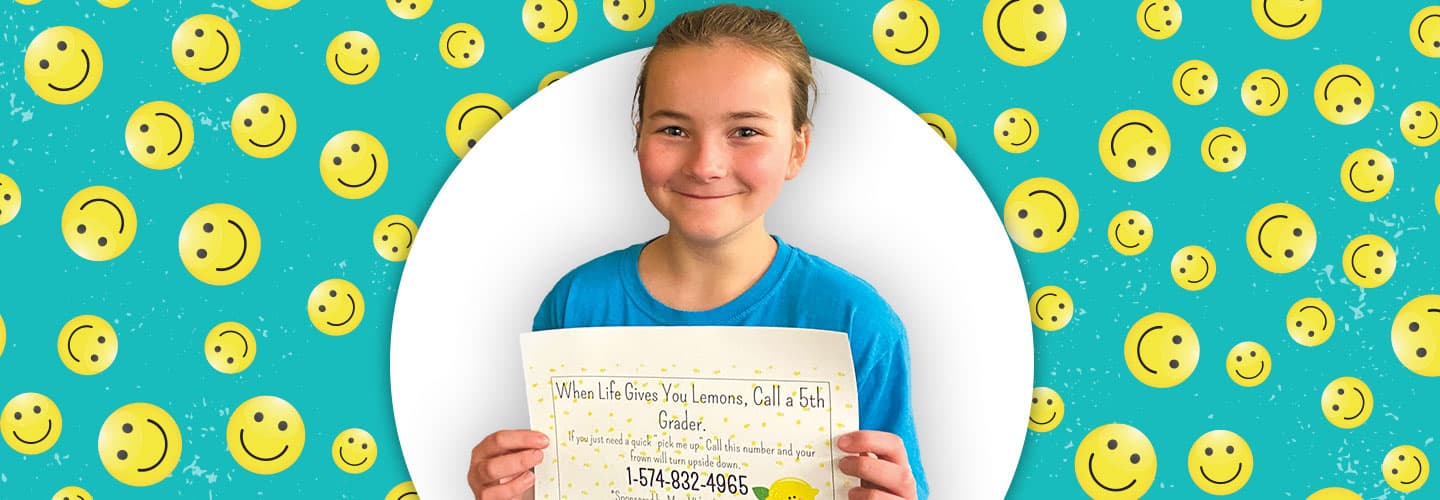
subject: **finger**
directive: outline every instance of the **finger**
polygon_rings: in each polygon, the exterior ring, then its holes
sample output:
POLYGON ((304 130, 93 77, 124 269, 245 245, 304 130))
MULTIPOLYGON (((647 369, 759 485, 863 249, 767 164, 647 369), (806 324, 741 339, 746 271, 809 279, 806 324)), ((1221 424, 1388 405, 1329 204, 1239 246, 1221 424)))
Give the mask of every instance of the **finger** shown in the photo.
POLYGON ((904 500, 904 498, 887 492, 868 488, 852 488, 848 495, 848 500, 904 500))
POLYGON ((539 450, 526 450, 516 452, 482 461, 477 467, 477 473, 482 484, 487 486, 492 484, 513 482, 514 477, 538 465, 543 459, 543 452, 539 450))
POLYGON ((862 479, 862 489, 875 489, 906 498, 913 498, 915 494, 915 481, 907 466, 875 458, 864 456, 849 456, 841 459, 839 463, 840 470, 845 473, 862 479))
POLYGON ((542 449, 548 447, 549 443, 548 437, 544 433, 528 430, 504 430, 487 435, 475 449, 482 458, 497 456, 520 450, 533 449, 542 449))
POLYGON ((478 500, 512 500, 520 498, 529 489, 533 486, 534 480, 534 475, 531 471, 526 471, 513 480, 500 484, 493 485, 485 487, 478 496, 478 500))
POLYGON ((904 442, 895 434, 879 431, 856 431, 841 436, 837 444, 844 451, 851 453, 873 453, 883 460, 890 462, 908 464, 908 457, 906 453, 904 442))

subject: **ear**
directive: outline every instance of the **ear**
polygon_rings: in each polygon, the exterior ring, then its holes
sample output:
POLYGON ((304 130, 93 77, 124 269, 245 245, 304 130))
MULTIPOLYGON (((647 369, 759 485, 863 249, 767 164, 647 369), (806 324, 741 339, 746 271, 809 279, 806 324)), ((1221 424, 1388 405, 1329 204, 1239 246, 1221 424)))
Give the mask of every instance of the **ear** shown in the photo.
POLYGON ((811 131, 810 124, 806 123, 796 134, 792 146, 792 150, 789 164, 787 170, 785 180, 790 180, 797 176, 801 169, 807 157, 811 136, 811 131))

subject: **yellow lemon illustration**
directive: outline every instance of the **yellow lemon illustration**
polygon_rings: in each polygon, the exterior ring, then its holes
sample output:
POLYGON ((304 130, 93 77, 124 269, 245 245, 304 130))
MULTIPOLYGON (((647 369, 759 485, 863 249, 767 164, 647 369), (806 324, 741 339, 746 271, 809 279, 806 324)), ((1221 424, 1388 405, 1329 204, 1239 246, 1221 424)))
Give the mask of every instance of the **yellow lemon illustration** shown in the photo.
POLYGON ((1032 252, 1045 253, 1057 250, 1070 241, 1077 229, 1079 221, 1078 204, 1072 192, 1064 185, 1053 179, 1043 177, 1026 180, 1012 190, 1005 203, 1003 221, 1009 235, 1017 245, 1032 252))
POLYGON ((1254 387, 1264 382, 1273 370, 1273 362, 1269 352, 1261 344, 1251 341, 1237 343, 1230 351, 1226 360, 1226 370, 1228 375, 1236 384, 1246 387, 1254 387))
POLYGON ((1344 272, 1350 281, 1363 288, 1374 288, 1385 284, 1395 272, 1397 262, 1394 248, 1383 238, 1377 235, 1368 234, 1354 238, 1347 246, 1342 256, 1344 272))
POLYGON ((1100 159, 1108 171, 1118 178, 1130 182, 1140 182, 1152 178, 1160 172, 1167 163, 1171 147, 1170 135, 1164 124, 1152 114, 1139 110, 1128 110, 1111 117, 1102 129, 1098 143, 1100 159))
POLYGON ((788 477, 779 479, 772 483, 769 489, 768 494, 765 498, 768 500, 814 500, 820 491, 810 485, 805 480, 788 477))
POLYGON ((211 14, 201 14, 190 18, 180 24, 172 38, 171 49, 172 57, 178 70, 189 79, 202 83, 216 82, 228 76, 237 66, 241 51, 241 43, 236 29, 225 19, 211 14))
POLYGON ((523 2, 522 21, 527 32, 534 38, 542 42, 551 43, 557 42, 568 37, 575 28, 578 14, 578 9, 573 0, 527 0, 523 2))
POLYGON ((113 327, 104 319, 94 315, 81 315, 72 319, 62 326, 57 343, 57 351, 62 364, 75 373, 83 375, 94 375, 104 371, 112 365, 118 354, 118 337, 113 327))
POLYGON ((125 128, 125 137, 127 149, 132 157, 143 166, 157 170, 169 169, 181 163, 188 155, 193 147, 195 134, 191 118, 175 104, 164 101, 152 101, 141 106, 132 113, 125 128))
POLYGON ((1173 280, 1183 289, 1191 291, 1196 291, 1206 288, 1214 280, 1217 273, 1217 264, 1213 255, 1208 249, 1197 245, 1190 245, 1182 248, 1175 253, 1171 261, 1171 271, 1173 280))
POLYGON ((259 259, 261 248, 261 239, 258 228, 252 218, 240 208, 225 203, 215 203, 200 208, 190 215, 181 227, 179 238, 179 252, 181 260, 187 270, 197 279, 208 284, 220 286, 232 284, 242 279, 252 271, 259 259))
POLYGON ((294 140, 298 127, 297 117, 288 103, 277 95, 266 93, 258 93, 247 97, 236 106, 230 125, 233 138, 240 149, 248 155, 258 158, 272 158, 284 152, 294 140))
POLYGON ((365 430, 357 428, 352 428, 345 430, 338 434, 332 445, 332 457, 338 469, 351 474, 356 474, 364 472, 372 467, 378 455, 374 438, 365 430))
POLYGON ((1417 297, 1408 301, 1397 313, 1391 329, 1392 347, 1397 357, 1406 368, 1419 375, 1427 377, 1435 377, 1440 376, 1440 347, 1440 295, 1429 294, 1417 297))
POLYGON ((231 374, 240 373, 250 366, 256 355, 256 341, 252 332, 243 324, 231 321, 218 324, 211 329, 204 341, 203 348, 208 363, 216 370, 222 373, 231 374))
POLYGON ((61 213, 61 230, 67 245, 80 257, 93 261, 106 261, 114 259, 124 253, 133 242, 136 235, 138 222, 134 206, 121 192, 106 186, 92 186, 83 189, 71 197, 61 213))
POLYGON ((1211 169, 1218 172, 1229 172, 1234 170, 1242 164, 1245 158, 1247 149, 1243 136, 1236 129, 1221 126, 1209 131, 1202 140, 1201 151, 1202 160, 1211 169))
POLYGON ((1278 274, 1290 273, 1304 266, 1313 255, 1317 240, 1315 225, 1311 218, 1299 207, 1286 203, 1275 203, 1262 208, 1254 215, 1247 226, 1246 237, 1247 250, 1254 261, 1263 269, 1278 274))
POLYGON ((1023 3, 1013 0, 989 0, 982 16, 982 31, 987 45, 996 56, 1007 63, 1018 66, 1033 66, 1048 60, 1059 50, 1066 36, 1067 21, 1064 9, 1059 0, 1040 0, 1023 3))
POLYGON ((1347 125, 1358 122, 1368 114, 1374 103, 1374 86, 1366 73, 1355 65, 1341 64, 1332 67, 1323 72, 1317 80, 1314 95, 1316 106, 1322 116, 1333 123, 1347 125))
POLYGON ((469 95, 459 100, 451 109, 446 119, 445 134, 449 145, 456 156, 461 158, 496 124, 512 109, 499 97, 489 94, 479 93, 469 95))
POLYGON ((389 164, 387 152, 378 139, 363 131, 352 130, 342 132, 332 137, 325 145, 320 153, 319 170, 324 184, 335 194, 348 199, 360 199, 371 195, 379 189, 387 177, 389 164))
POLYGON ((1245 440, 1233 432, 1226 430, 1215 430, 1206 433, 1196 440, 1190 449, 1188 457, 1188 469, 1192 480, 1202 491, 1214 495, 1229 495, 1243 488, 1253 474, 1255 463, 1252 451, 1245 440))
POLYGON ((1280 40, 1289 40, 1301 37, 1310 31, 1319 20, 1322 8, 1322 0, 1252 0, 1252 13, 1257 25, 1267 34, 1280 40))
MULTIPOLYGON (((1412 144, 1419 147, 1428 147, 1440 140, 1440 116, 1440 107, 1428 101, 1418 101, 1409 105, 1402 111, 1400 119, 1400 130, 1403 137, 1412 144)), ((1440 28, 1440 21, 1436 21, 1436 26, 1440 28)), ((1440 6, 1435 6, 1436 10, 1440 10, 1440 6)), ((1436 19, 1440 19, 1439 13, 1436 19)))
POLYGON ((1287 312, 1286 319, 1286 324, 1288 332, 1294 341, 1304 346, 1313 347, 1320 345, 1329 339, 1335 328, 1336 317, 1331 307, 1320 298, 1311 297, 1301 299, 1294 303, 1287 312))
POLYGON ((326 50, 326 66, 332 76, 340 82, 351 85, 357 85, 368 81, 378 70, 380 55, 376 42, 367 34, 357 31, 345 31, 333 38, 326 50))
POLYGON ((1157 456, 1149 439, 1139 430, 1126 424, 1110 423, 1096 428, 1087 434, 1076 448, 1075 465, 1076 478, 1083 491, 1093 499, 1137 499, 1143 496, 1153 484, 1157 469, 1157 456))
POLYGON ((1321 400, 1322 412, 1327 421, 1338 427, 1345 429, 1352 429, 1365 423, 1370 416, 1375 405, 1374 394, 1366 384, 1357 378, 1346 376, 1335 379, 1326 386, 1322 394, 1321 400))
POLYGON ((1068 324, 1074 313, 1074 306, 1072 298, 1064 289, 1053 285, 1040 288, 1030 297, 1030 306, 1032 323, 1043 330, 1050 331, 1056 331, 1068 324))
POLYGON ((938 45, 940 34, 940 25, 937 16, 929 6, 918 0, 893 0, 885 4, 877 13, 872 24, 872 38, 876 48, 882 56, 893 63, 901 65, 912 65, 923 61, 931 55, 938 45))
POLYGON ((1023 153, 1032 148, 1038 140, 1040 130, 1038 121, 1033 114, 1022 108, 1011 108, 1002 112, 996 119, 994 126, 994 134, 997 144, 1004 150, 1011 153, 1023 153))
POLYGON ((1141 33, 1152 39, 1161 40, 1166 39, 1174 35, 1180 27, 1182 19, 1182 12, 1176 0, 1146 0, 1141 2, 1137 12, 1137 23, 1140 29, 1141 33))
POLYGON ((280 398, 266 395, 254 397, 239 405, 230 415, 226 431, 226 442, 231 455, 241 467, 254 473, 268 475, 280 472, 292 466, 301 453, 305 442, 305 426, 298 411, 286 401, 280 398))
POLYGON ((373 236, 374 247, 381 257, 392 262, 401 262, 407 260, 415 234, 418 229, 413 220, 401 214, 394 214, 381 219, 374 229, 373 236))
POLYGON ((101 462, 112 477, 123 483, 132 486, 149 486, 160 482, 171 474, 180 460, 184 440, 174 419, 162 408, 148 403, 138 402, 125 405, 111 413, 102 424, 99 434, 98 447, 101 462))
POLYGON ((1413 492, 1425 484, 1429 474, 1431 465, 1426 455, 1419 449, 1410 445, 1402 445, 1394 448, 1386 454, 1381 467, 1385 480, 1392 488, 1403 493, 1413 492))
POLYGON ((484 39, 477 27, 467 23, 456 23, 449 26, 442 32, 439 43, 439 49, 442 60, 454 67, 463 69, 473 66, 483 55, 485 47, 484 39))
POLYGON ((28 455, 36 455, 48 451, 58 440, 61 434, 63 421, 57 405, 47 396, 37 393, 23 393, 15 396, 7 402, 0 414, 0 433, 7 444, 17 452, 28 455))
POLYGON ((32 40, 25 51, 23 66, 26 82, 39 97, 51 103, 65 105, 76 103, 88 97, 98 86, 103 72, 103 59, 96 41, 86 32, 70 26, 58 26, 43 30, 32 40))
POLYGON ((1141 317, 1130 329, 1124 344, 1124 356, 1127 366, 1136 379, 1148 386, 1159 388, 1169 388, 1184 382, 1194 371, 1198 363, 1200 348, 1197 334, 1191 325, 1179 316, 1170 313, 1158 312, 1141 317))
POLYGON ((1214 69, 1207 62, 1200 60, 1190 60, 1181 64, 1176 70, 1172 79, 1172 86, 1178 98, 1186 104, 1195 105, 1203 104, 1213 98, 1218 87, 1218 77, 1214 69))
POLYGON ((1289 89, 1285 80, 1279 73, 1269 69, 1259 69, 1249 74, 1242 82, 1240 94, 1243 103, 1248 110, 1259 116, 1270 116, 1283 109, 1288 100, 1289 89))
POLYGON ((1048 432, 1058 427, 1064 416, 1064 403, 1059 394, 1051 388, 1045 387, 1036 387, 1033 391, 1028 423, 1028 428, 1033 431, 1040 432, 1048 432))
POLYGON ((364 315, 364 300, 358 288, 350 282, 343 279, 336 278, 323 281, 313 288, 308 300, 307 311, 312 324, 323 333, 333 336, 347 335, 358 326, 364 315))

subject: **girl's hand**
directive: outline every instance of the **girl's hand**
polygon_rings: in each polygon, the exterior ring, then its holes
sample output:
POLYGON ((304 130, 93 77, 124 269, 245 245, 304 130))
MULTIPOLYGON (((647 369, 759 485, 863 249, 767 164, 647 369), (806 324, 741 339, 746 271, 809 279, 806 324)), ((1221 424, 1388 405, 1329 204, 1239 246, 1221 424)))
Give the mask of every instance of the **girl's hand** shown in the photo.
POLYGON ((842 458, 839 462, 840 471, 862 479, 862 487, 854 488, 849 493, 849 500, 875 499, 892 500, 917 500, 916 482, 910 469, 904 442, 897 435, 887 432, 861 430, 842 435, 837 443, 842 451, 859 455, 842 458))
POLYGON ((473 448, 467 479, 477 500, 513 500, 530 497, 535 478, 532 468, 543 461, 543 451, 549 444, 549 438, 543 433, 527 430, 502 430, 489 435, 473 448))

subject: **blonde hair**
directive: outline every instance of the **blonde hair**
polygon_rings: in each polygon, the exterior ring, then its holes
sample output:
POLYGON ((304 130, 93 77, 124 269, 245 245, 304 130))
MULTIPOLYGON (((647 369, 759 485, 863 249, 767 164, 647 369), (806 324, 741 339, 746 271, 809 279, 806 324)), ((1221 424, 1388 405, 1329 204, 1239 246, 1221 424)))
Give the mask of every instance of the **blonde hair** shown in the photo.
POLYGON ((793 25, 781 15, 773 11, 729 4, 723 4, 696 11, 680 14, 658 34, 654 47, 644 59, 636 84, 635 100, 632 104, 638 146, 640 122, 643 118, 646 80, 650 67, 650 56, 662 51, 688 47, 712 47, 727 43, 733 43, 769 55, 789 73, 791 82, 793 127, 798 132, 809 123, 812 96, 818 92, 812 72, 810 56, 793 25))

